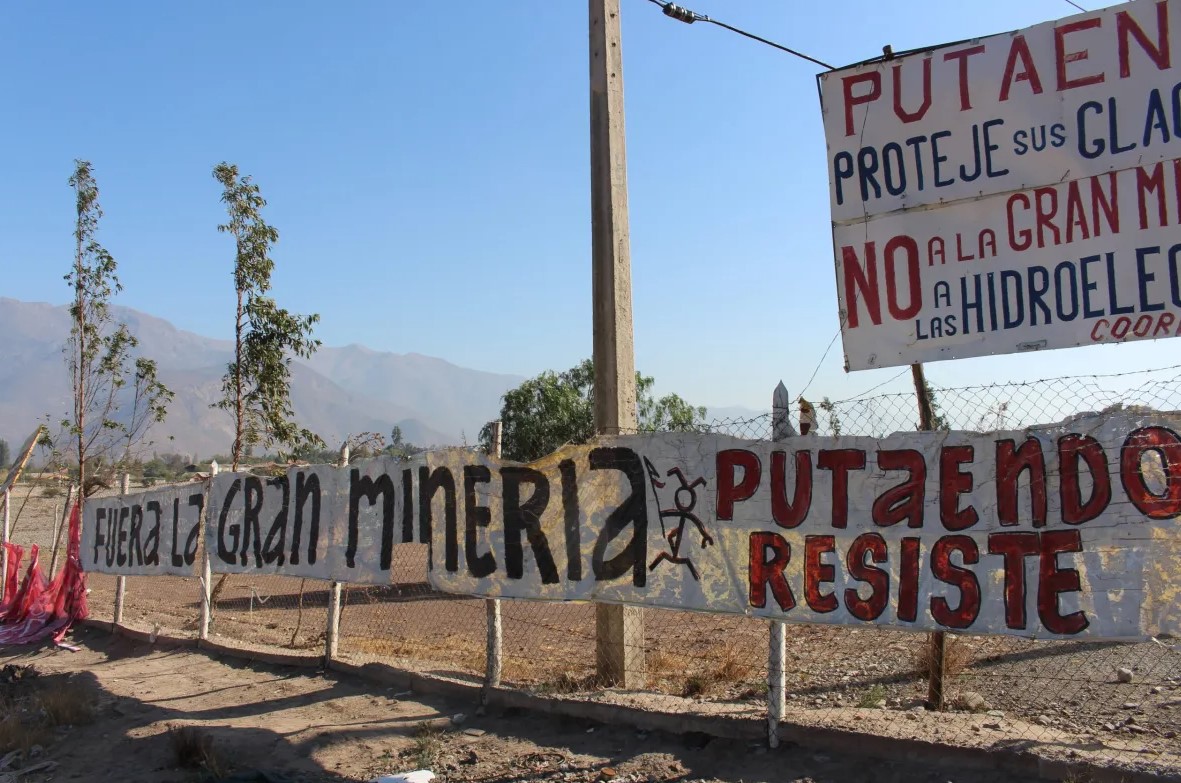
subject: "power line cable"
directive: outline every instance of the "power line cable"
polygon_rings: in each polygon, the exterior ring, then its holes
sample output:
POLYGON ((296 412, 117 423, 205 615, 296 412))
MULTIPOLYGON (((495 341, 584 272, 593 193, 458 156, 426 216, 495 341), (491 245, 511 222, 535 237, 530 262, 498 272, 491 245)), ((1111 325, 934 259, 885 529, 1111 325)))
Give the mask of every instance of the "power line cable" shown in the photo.
POLYGON ((837 331, 834 335, 816 366, 811 376, 797 397, 797 400, 802 398, 803 394, 807 392, 816 376, 823 365, 833 346, 842 333, 839 327, 837 331))
POLYGON ((700 21, 716 25, 723 28, 772 47, 830 70, 835 70, 834 66, 803 53, 741 29, 675 4, 668 0, 648 0, 661 7, 665 15, 688 24, 700 21))
POLYGON ((1083 12, 1087 12, 1087 9, 1086 9, 1073 0, 1063 0, 1078 10, 1083 12))

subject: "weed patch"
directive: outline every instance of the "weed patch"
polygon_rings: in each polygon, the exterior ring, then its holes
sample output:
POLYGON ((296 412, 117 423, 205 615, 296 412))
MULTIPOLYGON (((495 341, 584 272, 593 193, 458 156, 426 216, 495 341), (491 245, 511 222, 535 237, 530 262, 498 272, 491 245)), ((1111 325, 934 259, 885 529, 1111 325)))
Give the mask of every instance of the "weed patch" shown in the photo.
POLYGON ((169 731, 169 739, 175 763, 180 768, 205 770, 215 777, 221 777, 224 773, 224 766, 215 748, 213 738, 210 734, 194 726, 173 727, 169 731))

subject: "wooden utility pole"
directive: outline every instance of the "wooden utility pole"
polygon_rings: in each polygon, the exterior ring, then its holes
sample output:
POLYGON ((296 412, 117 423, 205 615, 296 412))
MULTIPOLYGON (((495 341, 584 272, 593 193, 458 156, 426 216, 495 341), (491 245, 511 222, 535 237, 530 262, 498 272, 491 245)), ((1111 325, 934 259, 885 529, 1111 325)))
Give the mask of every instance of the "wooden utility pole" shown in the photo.
MULTIPOLYGON (((624 98, 619 0, 589 0, 589 32, 593 317, 594 417, 597 434, 634 433, 637 424, 625 143, 624 98)), ((642 609, 601 604, 596 605, 596 659, 598 676, 607 682, 631 688, 644 685, 644 636, 642 609)))

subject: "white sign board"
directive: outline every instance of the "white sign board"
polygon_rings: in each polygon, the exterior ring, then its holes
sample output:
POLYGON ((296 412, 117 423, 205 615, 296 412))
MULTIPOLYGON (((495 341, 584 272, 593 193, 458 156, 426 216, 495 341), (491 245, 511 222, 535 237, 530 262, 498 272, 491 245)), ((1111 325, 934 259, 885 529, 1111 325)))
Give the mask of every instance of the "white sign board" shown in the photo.
POLYGON ((1181 76, 1181 0, 1136 0, 1113 7, 1023 29, 825 73, 819 76, 827 144, 837 286, 847 369, 854 370, 936 360, 1178 335, 1181 331, 1181 76))
POLYGON ((200 524, 208 487, 203 482, 185 485, 170 486, 140 494, 87 499, 84 505, 81 563, 84 571, 130 575, 172 575, 191 576, 199 573, 200 564, 197 560, 200 541, 200 524))
MULTIPOLYGON (((214 572, 271 573, 368 584, 392 582, 396 546, 428 542, 428 581, 437 590, 455 594, 560 601, 594 601, 764 617, 799 622, 1060 638, 1143 638, 1181 630, 1181 415, 1119 412, 1009 433, 907 432, 885 437, 798 438, 753 442, 715 435, 671 434, 614 438, 597 445, 570 447, 528 466, 460 450, 435 453, 407 462, 376 460, 345 468, 298 468, 277 479, 227 473, 213 481, 204 536, 214 572)), ((145 573, 147 560, 133 544, 135 511, 100 514, 88 504, 83 543, 87 567, 111 573, 145 573)), ((152 566, 161 574, 177 559, 165 542, 152 566)), ((148 508, 157 493, 123 499, 132 508, 148 508)), ((159 540, 172 541, 170 516, 165 512, 159 540)))

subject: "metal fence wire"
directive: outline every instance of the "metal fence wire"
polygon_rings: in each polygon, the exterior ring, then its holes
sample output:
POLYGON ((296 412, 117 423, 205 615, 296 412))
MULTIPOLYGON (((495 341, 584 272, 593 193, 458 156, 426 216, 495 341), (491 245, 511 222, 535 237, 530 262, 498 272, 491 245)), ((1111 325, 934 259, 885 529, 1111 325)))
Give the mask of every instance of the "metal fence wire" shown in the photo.
MULTIPOLYGON (((1181 649, 1174 638, 1137 643, 1050 641, 948 634, 945 651, 945 711, 924 709, 932 653, 927 634, 888 629, 789 624, 785 632, 786 723, 799 727, 823 727, 981 748, 1021 748, 1066 761, 1075 759, 1149 772, 1181 774, 1181 649)), ((591 604, 501 600, 503 686, 569 698, 616 702, 656 710, 765 719, 768 703, 768 621, 745 617, 649 609, 624 643, 644 657, 643 681, 630 688, 609 686, 596 676, 596 608, 591 604)), ((480 682, 485 677, 488 605, 483 599, 441 594, 428 586, 426 545, 400 543, 395 549, 393 585, 341 587, 337 657, 350 662, 381 661, 398 667, 480 682)), ((932 390, 938 425, 953 429, 992 431, 1062 421, 1082 413, 1141 406, 1158 410, 1181 411, 1181 366, 1134 373, 932 390)), ((228 646, 324 655, 332 583, 277 576, 214 576, 210 639, 228 646)), ((129 577, 126 581, 122 624, 145 631, 193 637, 199 625, 203 587, 199 578, 129 577)), ((816 406, 818 435, 881 435, 918 429, 918 407, 913 392, 821 401, 816 406)), ((16 543, 47 543, 55 513, 51 498, 36 496, 13 532, 16 543)), ((751 440, 771 438, 771 415, 713 422, 707 430, 751 440)), ((91 616, 111 619, 115 577, 89 574, 91 616)))

